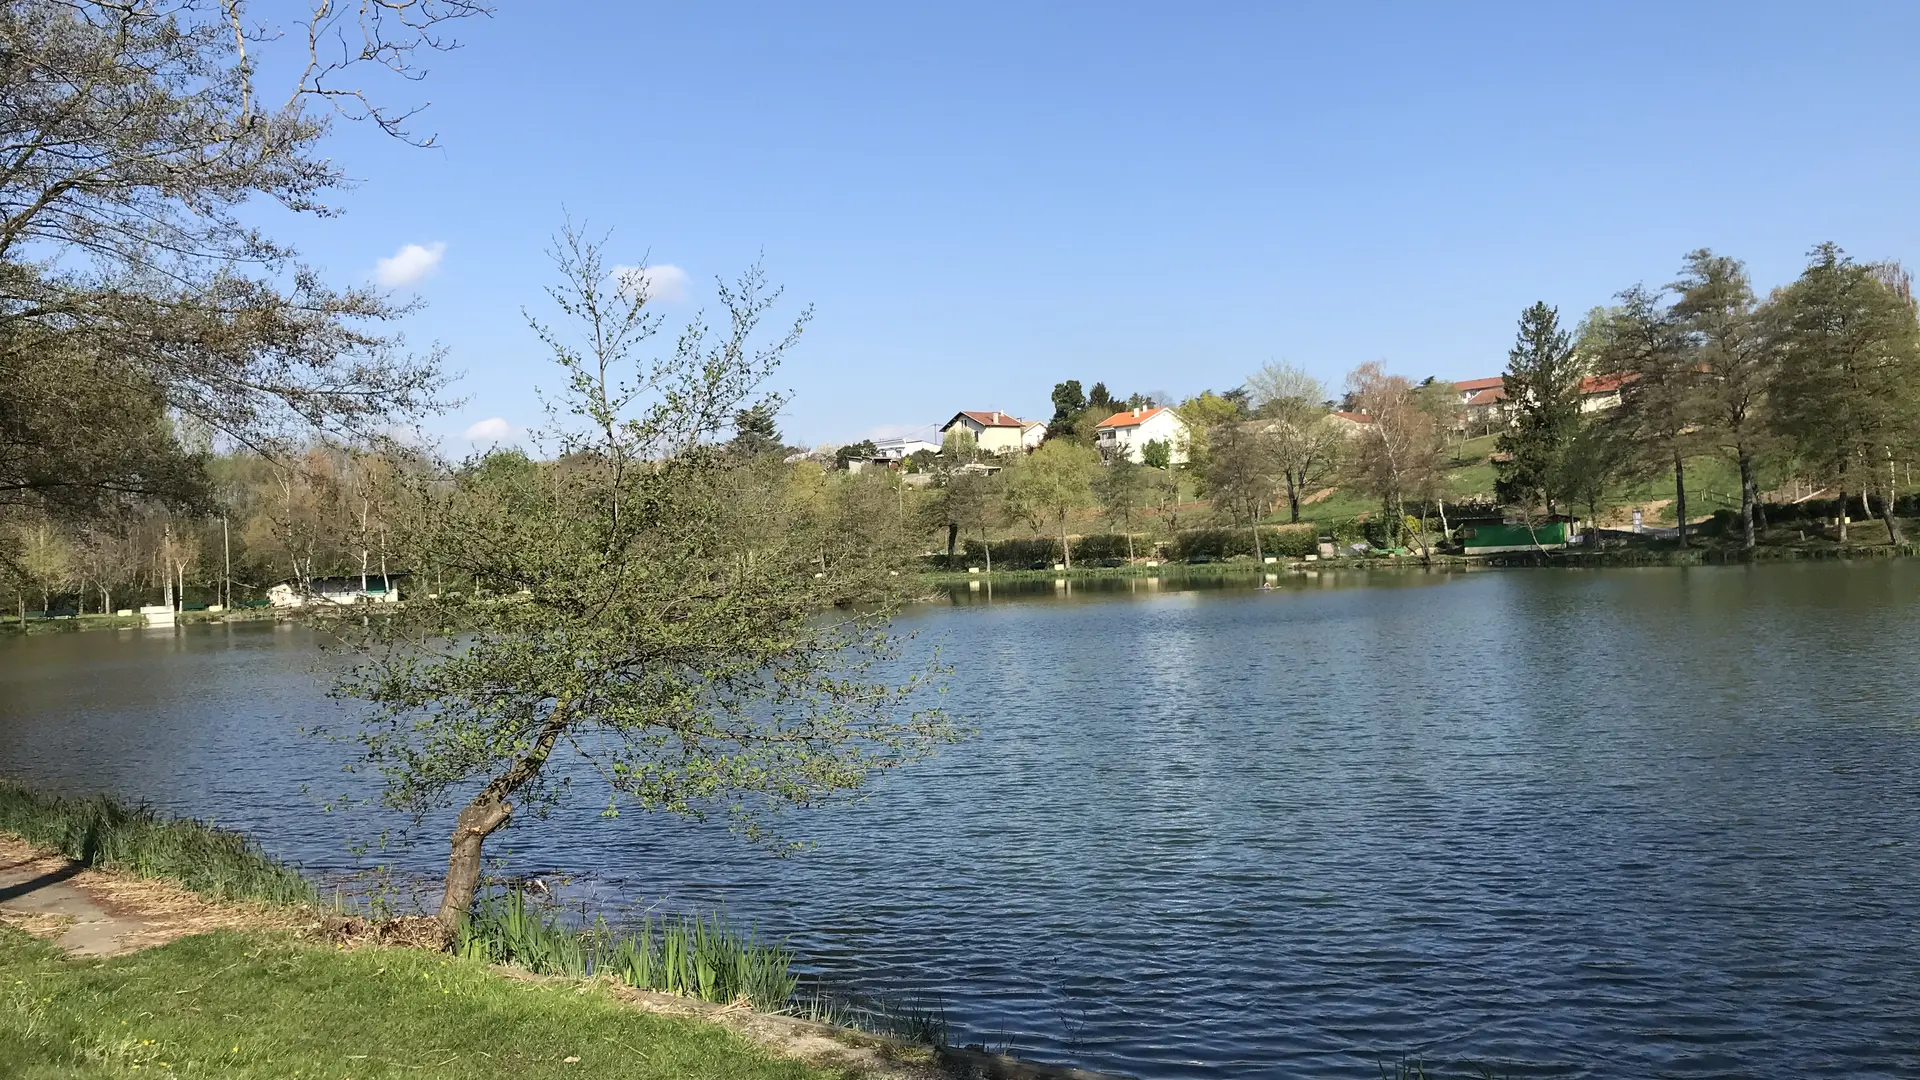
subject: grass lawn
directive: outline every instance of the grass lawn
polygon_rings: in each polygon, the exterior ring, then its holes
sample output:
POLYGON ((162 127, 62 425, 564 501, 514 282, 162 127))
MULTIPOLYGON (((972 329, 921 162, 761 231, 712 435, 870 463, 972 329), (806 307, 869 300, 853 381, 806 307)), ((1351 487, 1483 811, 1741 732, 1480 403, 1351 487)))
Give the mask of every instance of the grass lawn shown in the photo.
POLYGON ((443 954, 392 948, 342 950, 272 934, 217 933, 185 938, 169 945, 105 961, 75 961, 16 929, 0 926, 0 1073, 9 1078, 195 1076, 366 1080, 370 1078, 681 1078, 818 1080, 845 1075, 774 1057, 711 1022, 640 1013, 589 987, 521 982, 443 954))

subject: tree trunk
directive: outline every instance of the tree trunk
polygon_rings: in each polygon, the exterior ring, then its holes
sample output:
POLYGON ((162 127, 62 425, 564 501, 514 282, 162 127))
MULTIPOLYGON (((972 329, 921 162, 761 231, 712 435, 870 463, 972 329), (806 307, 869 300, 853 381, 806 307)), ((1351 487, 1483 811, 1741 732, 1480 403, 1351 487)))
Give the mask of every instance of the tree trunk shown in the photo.
POLYGON ((1677 446, 1674 452, 1674 467, 1676 490, 1676 515, 1678 529, 1677 533, 1679 546, 1684 549, 1688 546, 1688 520, 1684 476, 1684 460, 1677 446))
POLYGON ((949 565, 951 565, 955 554, 959 532, 958 524, 948 523, 947 553, 949 565))
POLYGON ((1843 487, 1837 493, 1838 497, 1837 532, 1837 541, 1843 545, 1848 541, 1848 520, 1847 497, 1843 487))
POLYGON ((1888 484, 1883 493, 1883 518, 1888 531, 1890 544, 1896 546, 1903 544, 1904 537, 1895 512, 1895 504, 1897 496, 1895 489, 1896 477, 1894 464, 1890 460, 1888 464, 1888 484))
POLYGON ((553 707, 528 752, 506 771, 489 782, 459 814, 450 841, 450 852, 442 904, 436 918, 450 936, 472 907, 479 884, 484 840, 509 822, 514 808, 505 800, 539 774, 570 717, 570 705, 564 698, 553 707))
POLYGON ((1065 515, 1063 514, 1060 520, 1063 560, 1063 565, 1066 570, 1072 570, 1070 545, 1068 538, 1065 515))
POLYGON ((1289 506, 1289 520, 1291 524, 1298 524, 1300 520, 1300 493, 1291 476, 1286 479, 1287 495, 1289 506))
POLYGON ((1250 524, 1256 563, 1264 566, 1264 554, 1262 549, 1258 532, 1258 514, 1256 510, 1250 517, 1250 524))
POLYGON ((459 813, 451 839, 450 852, 442 904, 436 918, 449 935, 456 931, 462 918, 471 910, 479 886, 483 846, 486 837, 507 823, 511 816, 511 806, 497 799, 493 799, 483 793, 459 813))
POLYGON ((983 549, 985 556, 985 562, 986 572, 990 577, 992 570, 990 540, 987 530, 983 527, 982 531, 983 549))
POLYGON ((1757 500, 1757 483, 1754 477, 1751 454, 1742 448, 1737 453, 1741 487, 1741 502, 1742 546, 1744 550, 1752 551, 1756 545, 1755 517, 1757 500))
POLYGON ((1135 560, 1134 540, 1130 528, 1130 523, 1128 523, 1128 530, 1126 534, 1128 555, 1128 562, 1130 566, 1135 560))

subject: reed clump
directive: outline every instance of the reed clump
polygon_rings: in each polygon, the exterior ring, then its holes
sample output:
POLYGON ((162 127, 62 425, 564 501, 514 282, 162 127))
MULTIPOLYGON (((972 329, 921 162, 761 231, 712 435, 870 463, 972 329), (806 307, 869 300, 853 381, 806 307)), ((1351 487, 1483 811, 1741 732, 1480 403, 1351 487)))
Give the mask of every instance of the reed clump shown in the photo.
POLYGON ((600 920, 585 930, 567 925, 560 917, 529 904, 524 893, 517 890, 483 898, 457 931, 454 950, 467 958, 495 964, 514 964, 536 973, 575 977, 610 976, 632 987, 691 996, 708 1002, 727 1003, 745 998, 759 1011, 783 1011, 789 1006, 799 981, 792 971, 793 954, 783 946, 762 942, 752 933, 736 929, 722 915, 645 917, 628 933, 616 933, 600 920))

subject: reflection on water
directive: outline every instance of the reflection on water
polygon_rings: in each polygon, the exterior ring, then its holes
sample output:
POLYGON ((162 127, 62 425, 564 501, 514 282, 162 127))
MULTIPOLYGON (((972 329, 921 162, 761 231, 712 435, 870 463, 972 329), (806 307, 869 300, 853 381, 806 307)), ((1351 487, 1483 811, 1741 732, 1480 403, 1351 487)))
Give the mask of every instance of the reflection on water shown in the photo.
MULTIPOLYGON (((940 993, 961 1039, 1148 1077, 1377 1075, 1382 1058, 1496 1061, 1516 1076, 1920 1076, 1920 1023, 1908 999, 1919 981, 1920 866, 1908 838, 1919 809, 1914 605, 1920 565, 1887 562, 1783 567, 1289 575, 1256 592, 1257 578, 1081 581, 959 586, 907 619, 958 669, 952 704, 980 733, 927 766, 887 779, 867 802, 798 820, 817 848, 784 861, 746 851, 721 829, 632 816, 603 822, 592 800, 512 836, 515 868, 590 870, 600 895, 675 906, 724 906, 870 989, 940 993)), ((353 865, 343 846, 375 821, 314 813, 317 793, 354 789, 341 748, 298 732, 341 716, 323 692, 304 630, 239 624, 161 634, 103 632, 0 642, 0 772, 75 789, 107 789, 256 831, 272 850, 325 870, 353 865)), ((441 854, 431 843, 393 854, 400 865, 431 873, 441 854)))

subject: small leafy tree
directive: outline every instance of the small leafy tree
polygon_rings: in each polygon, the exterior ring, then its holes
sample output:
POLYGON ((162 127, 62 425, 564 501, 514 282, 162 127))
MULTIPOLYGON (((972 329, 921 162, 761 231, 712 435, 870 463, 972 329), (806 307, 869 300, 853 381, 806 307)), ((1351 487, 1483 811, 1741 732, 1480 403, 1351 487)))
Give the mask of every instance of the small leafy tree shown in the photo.
POLYGON ((71 581, 77 566, 76 554, 72 544, 49 524, 43 522, 18 529, 17 546, 17 562, 20 575, 41 593, 41 611, 47 611, 52 593, 65 588, 71 581))
POLYGON ((1146 482, 1146 467, 1123 456, 1117 456, 1099 472, 1094 484, 1095 495, 1108 519, 1120 523, 1127 539, 1128 561, 1132 562, 1135 557, 1132 529, 1132 518, 1148 497, 1146 482))
POLYGON ((1045 443, 1016 468, 1010 470, 1007 485, 1011 501, 1036 519, 1050 516, 1058 527, 1064 564, 1071 569, 1071 553, 1067 530, 1068 515, 1074 510, 1087 506, 1093 501, 1092 484, 1100 465, 1099 453, 1088 447, 1067 441, 1050 441, 1045 443))
POLYGON ((1385 374, 1378 362, 1368 362, 1348 374, 1347 395, 1356 408, 1372 418, 1356 435, 1350 459, 1353 472, 1361 487, 1381 500, 1390 528, 1390 540, 1402 539, 1408 499, 1430 502, 1439 496, 1444 482, 1445 410, 1444 393, 1416 385, 1403 376, 1385 374))
POLYGON ((1562 449, 1556 465, 1555 490, 1562 492, 1570 505, 1586 508, 1590 544, 1599 545, 1598 517, 1603 508, 1611 505, 1623 485, 1640 474, 1645 457, 1637 452, 1630 428, 1613 417, 1587 417, 1562 449))
POLYGON ((1154 439, 1146 442, 1141 449, 1141 462, 1144 466, 1159 470, 1168 470, 1171 466, 1171 446, 1166 440, 1154 439))
POLYGON ((1273 450, 1272 440, 1253 424, 1229 421, 1217 424, 1208 431, 1205 465, 1200 472, 1204 492, 1229 519, 1246 524, 1251 529, 1256 560, 1263 557, 1258 529, 1259 521, 1273 501, 1280 483, 1279 469, 1273 450))
POLYGON ((1347 438, 1328 420, 1325 386, 1302 369, 1283 364, 1268 364, 1248 380, 1247 386, 1281 478, 1284 483, 1290 522, 1299 523, 1302 498, 1336 473, 1347 438))
POLYGON ((773 815, 850 795, 877 773, 925 757, 956 734, 940 711, 918 708, 929 670, 888 681, 873 665, 896 655, 886 617, 903 595, 884 552, 873 551, 847 519, 869 513, 878 488, 796 486, 794 469, 770 457, 728 453, 716 440, 797 336, 806 317, 768 345, 755 333, 776 298, 756 268, 719 294, 728 316, 717 333, 697 317, 665 356, 646 360, 638 352, 660 326, 639 297, 610 289, 599 246, 567 229, 554 253, 562 282, 549 292, 559 311, 582 326, 577 337, 530 319, 564 375, 565 391, 549 405, 548 460, 496 449, 437 475, 401 483, 395 493, 395 554, 448 583, 376 618, 348 610, 333 628, 358 659, 336 691, 372 703, 356 732, 369 762, 385 776, 385 802, 418 815, 459 803, 438 919, 450 930, 469 912, 480 878, 484 841, 515 819, 517 802, 543 812, 557 806, 556 758, 573 758, 572 778, 594 777, 605 789, 609 817, 624 807, 695 818, 719 811, 748 839, 780 843, 773 815))
POLYGON ((947 430, 943 436, 940 456, 955 466, 973 463, 979 460, 980 454, 977 440, 971 431, 964 426, 956 425, 947 430))

